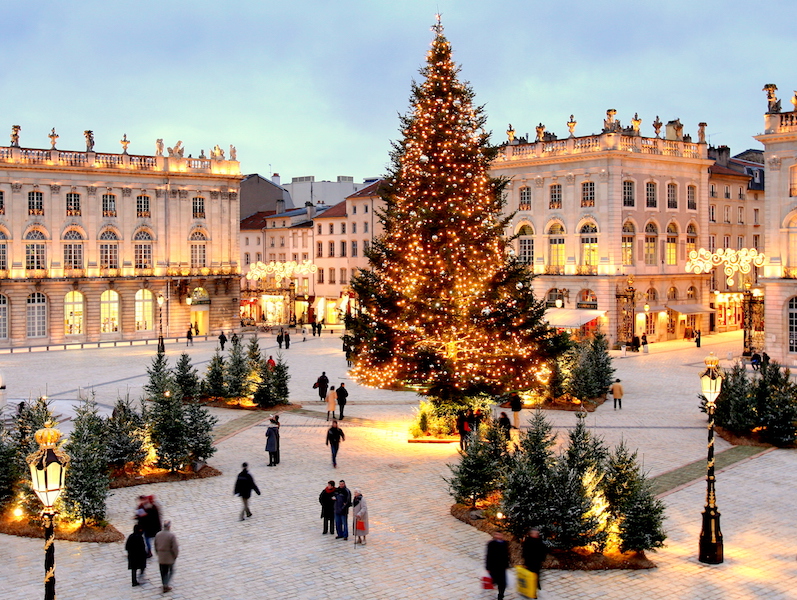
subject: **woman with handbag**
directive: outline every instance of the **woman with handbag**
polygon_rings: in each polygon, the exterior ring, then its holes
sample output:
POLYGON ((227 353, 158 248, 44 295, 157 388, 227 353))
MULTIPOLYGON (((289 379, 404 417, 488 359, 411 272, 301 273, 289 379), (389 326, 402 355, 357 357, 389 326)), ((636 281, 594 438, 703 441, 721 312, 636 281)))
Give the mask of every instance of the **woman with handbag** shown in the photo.
POLYGON ((367 506, 366 502, 360 490, 355 488, 354 492, 353 507, 355 544, 366 545, 366 537, 369 531, 369 526, 367 506))

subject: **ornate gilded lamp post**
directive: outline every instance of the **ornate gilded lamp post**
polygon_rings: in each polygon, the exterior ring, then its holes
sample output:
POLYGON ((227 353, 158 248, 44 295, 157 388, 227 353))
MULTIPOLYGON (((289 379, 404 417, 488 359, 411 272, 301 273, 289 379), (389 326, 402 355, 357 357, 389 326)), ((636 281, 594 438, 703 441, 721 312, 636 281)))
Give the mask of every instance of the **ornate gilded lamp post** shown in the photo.
POLYGON ((159 311, 159 333, 158 344, 157 349, 158 353, 165 353, 165 347, 163 335, 162 318, 162 310, 165 299, 163 295, 159 293, 157 300, 159 311))
POLYGON ((707 481, 706 504, 703 514, 702 525, 699 542, 699 561, 708 564, 718 564, 723 562, 724 558, 722 534, 720 528, 720 515, 716 503, 714 464, 714 413, 716 400, 721 390, 723 376, 718 369, 719 359, 713 352, 705 359, 706 369, 700 376, 702 393, 707 400, 708 422, 707 467, 706 483, 707 481))
POLYGON ((34 437, 40 448, 26 459, 30 468, 32 488, 43 504, 42 516, 45 532, 45 600, 55 600, 54 520, 56 513, 53 507, 63 487, 65 473, 69 458, 57 445, 61 435, 59 430, 52 428, 52 423, 48 422, 44 427, 35 433, 34 437))

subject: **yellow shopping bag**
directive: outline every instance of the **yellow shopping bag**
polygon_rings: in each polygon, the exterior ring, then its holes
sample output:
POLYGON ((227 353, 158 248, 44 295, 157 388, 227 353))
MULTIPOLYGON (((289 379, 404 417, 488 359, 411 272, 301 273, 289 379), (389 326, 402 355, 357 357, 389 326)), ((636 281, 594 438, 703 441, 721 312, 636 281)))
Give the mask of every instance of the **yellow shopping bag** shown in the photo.
POLYGON ((517 591, 523 596, 527 598, 537 598, 537 574, 521 566, 516 566, 517 591))

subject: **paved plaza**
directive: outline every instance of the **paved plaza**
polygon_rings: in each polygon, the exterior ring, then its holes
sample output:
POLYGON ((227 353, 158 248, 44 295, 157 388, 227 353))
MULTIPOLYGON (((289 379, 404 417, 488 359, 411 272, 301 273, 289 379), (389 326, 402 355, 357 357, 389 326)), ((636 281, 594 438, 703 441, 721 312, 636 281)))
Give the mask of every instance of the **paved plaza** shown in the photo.
MULTIPOLYGON (((109 520, 126 535, 132 530, 134 508, 138 494, 155 493, 182 547, 169 598, 195 600, 269 598, 396 600, 405 599, 458 600, 495 598, 479 588, 487 535, 449 516, 451 501, 443 477, 448 476, 447 464, 458 460, 455 444, 408 444, 406 431, 418 399, 412 394, 364 388, 349 380, 339 338, 328 332, 321 338, 295 336, 291 349, 282 352, 291 369, 291 400, 305 409, 281 415, 281 465, 266 470, 263 421, 252 424, 252 413, 213 408, 225 433, 210 463, 225 473, 219 477, 174 484, 157 484, 113 491, 109 499, 109 520), (323 534, 317 497, 327 480, 343 478, 351 489, 360 488, 368 502, 371 531, 365 548, 323 534), (342 427, 347 435, 334 470, 325 444, 325 411, 311 385, 324 369, 334 385, 344 380, 351 394, 342 427), (232 495, 235 476, 245 460, 262 492, 251 501, 254 518, 239 523, 240 500, 232 495)), ((771 450, 734 463, 718 474, 717 491, 725 543, 725 563, 711 567, 697 562, 697 545, 706 485, 701 479, 665 491, 667 548, 649 555, 658 565, 657 570, 593 572, 544 572, 541 599, 785 599, 797 597, 797 520, 792 513, 796 493, 797 450, 771 450)), ((637 450, 651 476, 663 475, 705 457, 706 418, 698 409, 699 374, 708 351, 716 352, 728 366, 727 352, 739 355, 741 332, 706 337, 700 350, 686 342, 653 343, 650 354, 616 355, 615 366, 626 390, 622 411, 614 411, 609 401, 588 417, 588 424, 612 446, 622 440, 637 450)), ((0 357, 0 368, 8 385, 9 402, 46 393, 58 413, 70 417, 79 388, 92 389, 106 413, 120 394, 138 398, 155 346, 14 354, 0 357)), ((57 541, 56 546, 58 600, 163 598, 155 560, 150 561, 147 584, 131 589, 123 544, 86 544, 57 541)), ((0 598, 31 599, 42 596, 43 541, 0 535, 0 598)), ((216 343, 199 340, 188 351, 203 372, 216 343)), ((574 413, 548 412, 561 438, 575 422, 574 413)), ((265 355, 278 353, 273 337, 260 338, 265 355)), ((176 344, 166 346, 171 365, 185 346, 176 344)), ((718 453, 731 445, 718 439, 718 453)), ((521 598, 510 590, 507 599, 521 598)))

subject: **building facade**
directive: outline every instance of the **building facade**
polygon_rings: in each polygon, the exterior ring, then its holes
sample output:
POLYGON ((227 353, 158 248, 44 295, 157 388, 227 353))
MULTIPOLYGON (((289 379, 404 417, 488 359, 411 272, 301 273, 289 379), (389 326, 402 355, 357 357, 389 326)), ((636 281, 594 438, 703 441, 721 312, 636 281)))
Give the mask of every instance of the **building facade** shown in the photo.
POLYGON ((180 142, 165 155, 159 139, 155 156, 127 155, 128 138, 122 139, 122 154, 95 153, 92 132, 86 132, 87 151, 62 151, 55 148, 57 136, 53 130, 51 149, 32 149, 19 146, 19 128, 13 128, 11 146, 0 148, 0 347, 52 345, 144 339, 185 334, 190 322, 201 334, 228 328, 236 322, 239 295, 238 198, 240 175, 239 163, 213 151, 213 158, 185 158, 180 142))

